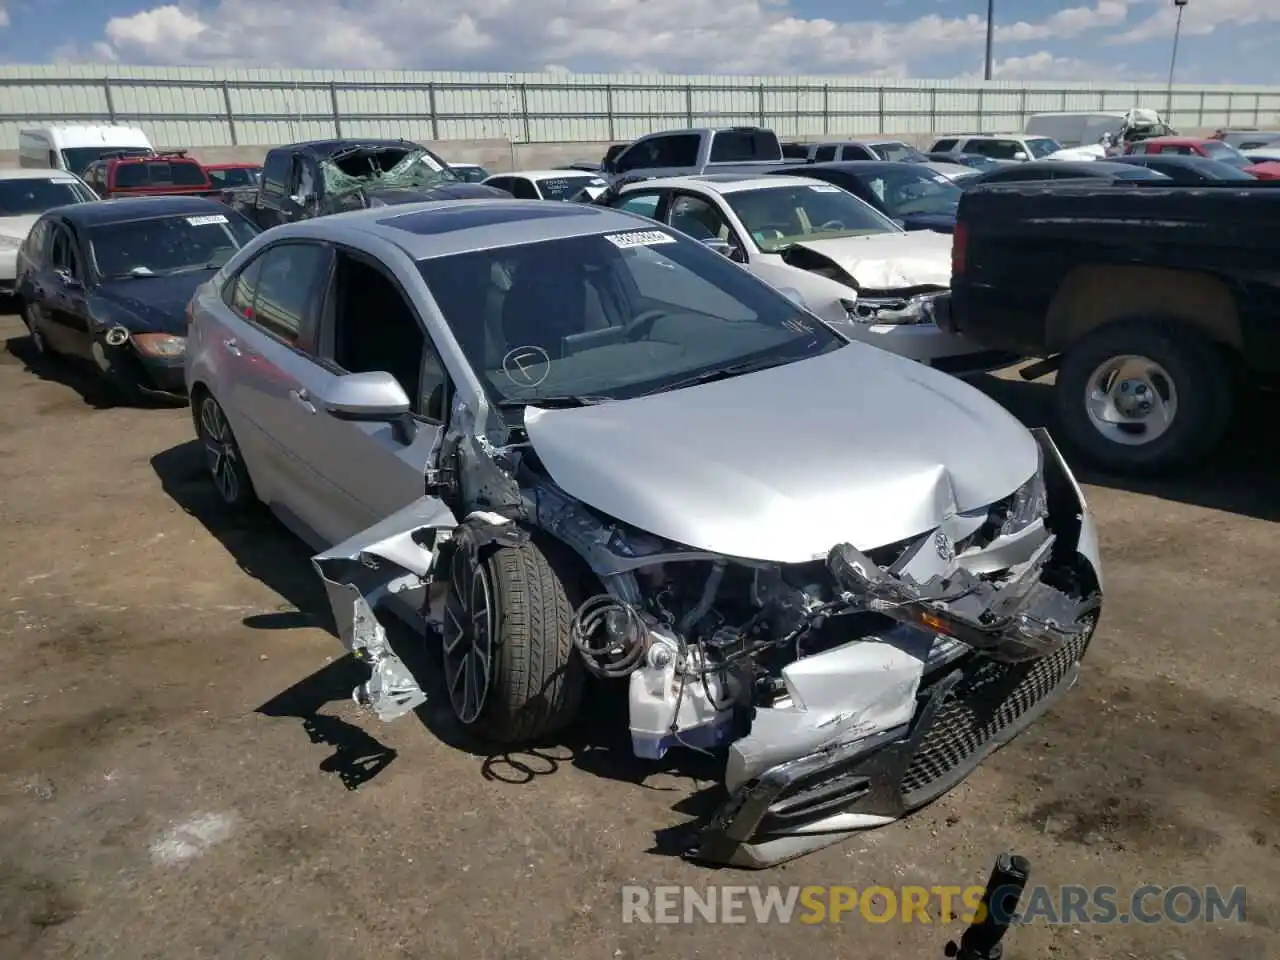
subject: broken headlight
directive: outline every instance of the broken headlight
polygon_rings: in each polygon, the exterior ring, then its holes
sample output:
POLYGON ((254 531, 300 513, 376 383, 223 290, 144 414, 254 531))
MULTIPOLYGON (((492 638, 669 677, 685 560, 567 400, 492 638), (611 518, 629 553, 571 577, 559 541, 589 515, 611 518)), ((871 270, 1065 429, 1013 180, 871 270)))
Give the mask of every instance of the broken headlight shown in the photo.
POLYGON ((935 322, 935 303, 942 293, 929 293, 910 296, 860 297, 856 300, 840 299, 850 321, 857 323, 907 325, 930 324, 935 322))
POLYGON ((1038 465, 1034 474, 1012 494, 993 507, 991 518, 993 525, 998 524, 999 536, 1005 536, 1015 534, 1025 529, 1038 520, 1043 519, 1047 513, 1047 496, 1045 484, 1043 454, 1039 450, 1038 465))

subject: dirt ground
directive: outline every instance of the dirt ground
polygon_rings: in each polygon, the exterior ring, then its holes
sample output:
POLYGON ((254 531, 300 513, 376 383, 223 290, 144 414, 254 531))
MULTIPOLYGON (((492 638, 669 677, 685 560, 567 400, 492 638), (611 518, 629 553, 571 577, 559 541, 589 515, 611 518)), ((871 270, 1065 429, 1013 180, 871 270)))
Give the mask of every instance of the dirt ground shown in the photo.
MULTIPOLYGON (((706 870, 672 856, 672 840, 714 794, 706 771, 677 764, 643 765, 580 734, 561 748, 487 757, 460 741, 438 696, 420 717, 386 725, 357 714, 348 695, 357 678, 333 635, 306 549, 269 518, 233 519, 217 509, 185 409, 115 409, 80 373, 55 362, 30 366, 29 344, 16 317, 0 319, 0 662, 0 957, 11 958, 483 958, 858 957, 937 958, 959 925, 846 922, 837 926, 623 925, 621 884, 981 884, 999 851, 1029 856, 1037 883, 1137 887, 1143 883, 1248 886, 1246 923, 1028 927, 1009 935, 1007 959, 1270 960, 1280 955, 1280 646, 1279 444, 1273 412, 1241 426, 1239 438, 1200 476, 1137 488, 1091 481, 1086 489, 1102 534, 1109 599, 1079 686, 1049 715, 944 799, 911 819, 762 874, 706 870)), ((1046 387, 993 379, 985 386, 1031 423, 1044 422, 1046 387)))

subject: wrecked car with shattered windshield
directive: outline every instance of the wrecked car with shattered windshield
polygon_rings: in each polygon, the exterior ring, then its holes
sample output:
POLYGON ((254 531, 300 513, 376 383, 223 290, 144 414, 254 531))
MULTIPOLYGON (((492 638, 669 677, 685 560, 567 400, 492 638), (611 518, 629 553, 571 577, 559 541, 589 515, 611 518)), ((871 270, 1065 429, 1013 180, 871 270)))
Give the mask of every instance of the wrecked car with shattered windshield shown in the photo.
POLYGON ((331 140, 306 142, 268 150, 257 186, 223 191, 222 200, 264 229, 290 222, 357 209, 432 200, 508 197, 507 192, 470 182, 456 175, 442 159, 419 144, 403 140, 331 140))
POLYGON ((544 742, 576 720, 587 681, 612 685, 628 699, 631 749, 645 759, 683 748, 723 755, 727 800, 690 841, 691 858, 756 867, 780 861, 905 815, 948 790, 1072 686, 1100 615, 1102 592, 1095 528, 1078 485, 1047 433, 1028 430, 990 398, 946 374, 851 339, 705 245, 635 214, 590 205, 481 200, 355 212, 283 227, 258 238, 194 299, 186 373, 195 421, 219 495, 233 507, 261 500, 311 544, 344 643, 371 671, 354 698, 388 721, 423 704, 424 690, 387 642, 387 614, 403 616, 442 650, 443 684, 458 721, 492 743, 544 742))

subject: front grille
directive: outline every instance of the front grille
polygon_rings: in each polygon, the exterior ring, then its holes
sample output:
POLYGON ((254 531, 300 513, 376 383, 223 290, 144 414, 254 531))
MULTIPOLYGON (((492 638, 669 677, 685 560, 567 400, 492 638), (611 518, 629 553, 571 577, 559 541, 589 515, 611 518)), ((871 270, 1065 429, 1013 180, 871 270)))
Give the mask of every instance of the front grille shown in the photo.
POLYGON ((900 789, 906 797, 925 791, 951 775, 1055 689, 1081 657, 1088 638, 1086 634, 1066 643, 1054 653, 1029 663, 1007 664, 980 658, 973 661, 975 666, 946 693, 900 781, 900 789))

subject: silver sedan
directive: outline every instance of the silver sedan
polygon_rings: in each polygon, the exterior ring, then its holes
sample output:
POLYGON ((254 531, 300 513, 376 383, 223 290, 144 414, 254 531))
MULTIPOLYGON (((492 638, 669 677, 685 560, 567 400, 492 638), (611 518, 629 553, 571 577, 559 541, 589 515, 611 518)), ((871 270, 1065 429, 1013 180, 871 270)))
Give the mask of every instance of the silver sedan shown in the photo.
POLYGON ((262 500, 313 546, 344 645, 370 667, 354 698, 388 721, 423 703, 421 687, 388 645, 380 614, 395 610, 442 644, 445 687, 458 721, 494 741, 549 737, 573 720, 588 675, 625 685, 633 752, 654 759, 675 747, 724 752, 730 801, 697 840, 694 856, 759 867, 900 817, 940 795, 1071 687, 1102 607, 1096 535, 1081 493, 1054 445, 964 382, 847 337, 706 246, 634 214, 577 203, 471 200, 366 210, 275 228, 250 243, 193 300, 186 373, 196 424, 216 487, 230 506, 262 500))

